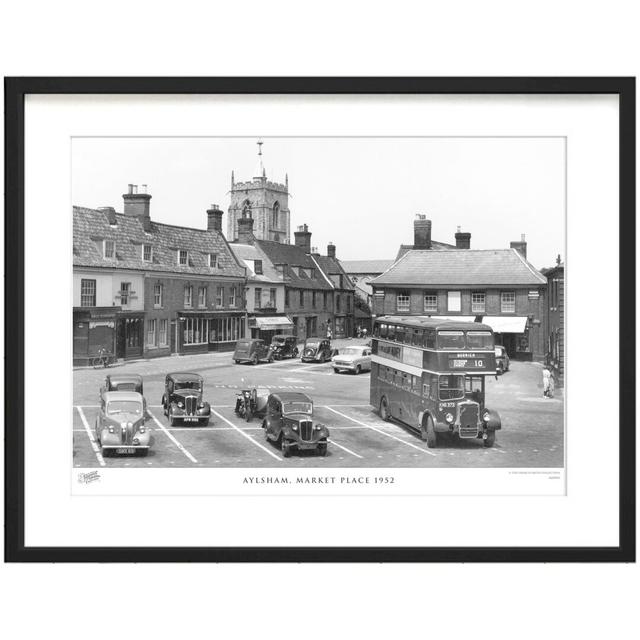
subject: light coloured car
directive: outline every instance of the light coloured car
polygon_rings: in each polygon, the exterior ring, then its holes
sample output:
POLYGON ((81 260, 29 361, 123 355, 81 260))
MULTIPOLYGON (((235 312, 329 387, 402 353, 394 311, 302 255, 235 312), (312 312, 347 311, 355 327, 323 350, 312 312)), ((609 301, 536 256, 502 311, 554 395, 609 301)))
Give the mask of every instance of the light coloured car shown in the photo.
POLYGON ((349 346, 339 350, 339 353, 332 358, 332 365, 335 372, 348 371, 358 374, 362 371, 371 370, 371 347, 364 345, 349 346))

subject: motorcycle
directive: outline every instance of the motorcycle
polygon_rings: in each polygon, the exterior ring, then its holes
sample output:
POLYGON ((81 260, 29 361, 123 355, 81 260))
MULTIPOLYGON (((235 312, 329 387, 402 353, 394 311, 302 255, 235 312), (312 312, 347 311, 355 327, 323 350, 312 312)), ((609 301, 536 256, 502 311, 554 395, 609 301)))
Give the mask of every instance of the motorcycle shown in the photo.
POLYGON ((254 389, 242 389, 236 400, 235 412, 239 417, 243 418, 249 423, 255 415, 262 416, 266 413, 267 401, 270 393, 268 389, 254 389))

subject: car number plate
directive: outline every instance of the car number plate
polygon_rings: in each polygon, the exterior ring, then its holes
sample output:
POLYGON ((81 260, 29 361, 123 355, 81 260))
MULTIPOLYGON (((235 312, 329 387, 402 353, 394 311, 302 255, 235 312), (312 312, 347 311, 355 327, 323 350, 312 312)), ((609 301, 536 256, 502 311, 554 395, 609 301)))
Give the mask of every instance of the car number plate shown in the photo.
POLYGON ((135 453, 135 448, 116 448, 116 453, 119 454, 131 454, 135 453))
POLYGON ((182 420, 184 420, 184 422, 198 422, 198 418, 194 417, 186 417, 182 420))

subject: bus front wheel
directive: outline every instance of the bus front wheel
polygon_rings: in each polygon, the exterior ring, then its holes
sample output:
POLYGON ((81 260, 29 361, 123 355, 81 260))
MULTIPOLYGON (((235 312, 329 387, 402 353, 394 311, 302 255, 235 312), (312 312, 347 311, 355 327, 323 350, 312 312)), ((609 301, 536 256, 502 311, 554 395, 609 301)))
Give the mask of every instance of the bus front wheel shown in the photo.
POLYGON ((425 426, 422 433, 422 437, 426 444, 428 448, 435 448, 437 445, 437 433, 435 432, 433 420, 430 416, 427 416, 425 426))
POLYGON ((390 420, 390 416, 388 408, 387 400, 383 397, 381 400, 380 405, 380 414, 381 418, 385 421, 389 421, 390 420))

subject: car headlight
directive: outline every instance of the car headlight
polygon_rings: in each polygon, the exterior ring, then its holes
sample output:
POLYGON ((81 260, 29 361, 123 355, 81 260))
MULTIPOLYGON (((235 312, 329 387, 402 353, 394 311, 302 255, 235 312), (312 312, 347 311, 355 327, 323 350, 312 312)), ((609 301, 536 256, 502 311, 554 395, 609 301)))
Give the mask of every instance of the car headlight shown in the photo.
POLYGON ((201 401, 198 406, 200 409, 204 408, 205 404, 204 406, 204 402, 201 401))
POLYGON ((315 424, 317 425, 314 425, 314 429, 317 430, 321 430, 323 425, 319 424, 315 424))
POLYGON ((490 416, 489 412, 485 412, 483 415, 483 421, 488 422, 490 420, 490 416))
POLYGON ((132 422, 128 422, 127 424, 127 428, 131 428, 133 425, 133 423, 132 422))
POLYGON ((445 415, 445 419, 447 423, 452 423, 454 420, 454 416, 450 413, 446 413, 445 415))
POLYGON ((108 428, 108 432, 110 433, 114 433, 114 428, 113 426, 109 426, 108 428))
POLYGON ((177 405, 179 408, 183 408, 183 404, 182 402, 178 402, 177 405))
POLYGON ((293 430, 296 431, 298 430, 298 425, 295 425, 295 423, 292 427, 293 430))
POLYGON ((146 427, 143 425, 141 425, 138 430, 140 434, 141 433, 145 433, 146 431, 146 427))

